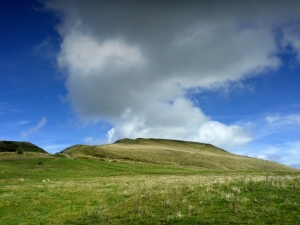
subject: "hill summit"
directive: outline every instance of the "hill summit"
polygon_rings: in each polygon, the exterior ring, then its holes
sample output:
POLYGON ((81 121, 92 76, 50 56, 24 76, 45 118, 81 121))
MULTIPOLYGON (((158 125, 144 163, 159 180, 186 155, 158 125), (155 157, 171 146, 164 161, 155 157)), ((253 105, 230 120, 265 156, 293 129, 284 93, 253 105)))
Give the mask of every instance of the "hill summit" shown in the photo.
POLYGON ((158 139, 143 139, 145 138, 129 139, 127 138, 119 140, 112 144, 101 145, 97 146, 81 145, 76 145, 68 148, 61 152, 61 153, 74 158, 92 158, 116 162, 143 163, 167 165, 188 166, 196 167, 205 169, 220 170, 260 171, 299 171, 290 167, 274 162, 233 154, 210 144, 176 140, 158 139))

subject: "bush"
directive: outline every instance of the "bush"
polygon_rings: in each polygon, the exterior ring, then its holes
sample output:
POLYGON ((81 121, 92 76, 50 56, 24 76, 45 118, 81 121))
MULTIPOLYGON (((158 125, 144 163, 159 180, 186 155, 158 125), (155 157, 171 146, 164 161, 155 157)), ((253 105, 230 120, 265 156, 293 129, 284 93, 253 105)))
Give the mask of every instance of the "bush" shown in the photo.
POLYGON ((16 152, 19 154, 23 154, 24 152, 23 148, 19 146, 20 147, 18 147, 16 152))

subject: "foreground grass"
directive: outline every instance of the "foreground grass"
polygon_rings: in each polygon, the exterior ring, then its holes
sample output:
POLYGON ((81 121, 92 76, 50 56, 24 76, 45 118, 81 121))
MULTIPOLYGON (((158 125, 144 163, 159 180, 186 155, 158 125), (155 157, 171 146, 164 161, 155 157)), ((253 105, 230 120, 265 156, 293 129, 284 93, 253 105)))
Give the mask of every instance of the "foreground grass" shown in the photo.
POLYGON ((50 157, 16 160, 1 160, 0 165, 0 218, 1 224, 162 224, 299 224, 300 218, 300 173, 233 172, 209 171, 192 167, 164 166, 109 162, 97 160, 73 160, 62 157, 50 157))

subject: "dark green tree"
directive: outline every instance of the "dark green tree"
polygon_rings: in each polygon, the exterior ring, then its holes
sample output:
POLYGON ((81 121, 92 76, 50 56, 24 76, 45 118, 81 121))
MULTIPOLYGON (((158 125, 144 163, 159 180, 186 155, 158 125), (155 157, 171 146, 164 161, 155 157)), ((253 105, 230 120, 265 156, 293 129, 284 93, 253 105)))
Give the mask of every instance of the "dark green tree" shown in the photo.
POLYGON ((23 148, 20 146, 19 146, 16 151, 18 154, 23 154, 24 152, 23 148))

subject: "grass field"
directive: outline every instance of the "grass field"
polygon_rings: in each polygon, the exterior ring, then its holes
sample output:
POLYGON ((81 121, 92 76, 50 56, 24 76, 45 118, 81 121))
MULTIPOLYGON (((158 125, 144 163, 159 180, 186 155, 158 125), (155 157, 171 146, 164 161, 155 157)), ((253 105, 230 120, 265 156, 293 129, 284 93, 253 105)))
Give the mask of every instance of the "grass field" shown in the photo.
POLYGON ((0 218, 1 224, 299 224, 300 218, 300 173, 294 172, 263 172, 207 170, 195 167, 164 165, 138 164, 121 162, 110 162, 94 159, 72 159, 61 156, 52 156, 47 158, 1 159, 0 164, 0 218))
POLYGON ((130 140, 112 145, 98 146, 74 146, 66 150, 61 154, 52 155, 34 152, 25 152, 21 155, 14 152, 0 152, 0 224, 107 224, 221 224, 300 224, 300 171, 272 162, 234 155, 210 145, 190 143, 146 140, 140 140, 134 142, 130 140), (210 162, 204 162, 198 167, 199 159, 213 160, 210 162), (230 169, 230 162, 235 165, 231 168, 239 169, 230 169), (220 158, 224 163, 219 166, 220 158), (253 167, 243 167, 249 164, 253 167), (156 156, 157 161, 152 162, 156 156), (182 158, 176 159, 176 155, 182 158))

